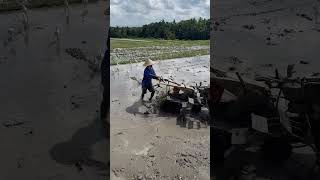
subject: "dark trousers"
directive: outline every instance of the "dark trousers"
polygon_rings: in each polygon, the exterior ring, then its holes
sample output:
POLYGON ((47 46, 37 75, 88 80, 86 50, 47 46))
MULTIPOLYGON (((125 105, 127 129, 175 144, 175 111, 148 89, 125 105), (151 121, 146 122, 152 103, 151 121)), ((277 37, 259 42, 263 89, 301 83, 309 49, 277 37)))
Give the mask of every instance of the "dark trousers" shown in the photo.
POLYGON ((155 91, 152 85, 148 86, 143 86, 142 89, 142 93, 141 98, 143 101, 144 96, 147 92, 148 89, 150 93, 151 91, 150 101, 152 99, 155 93, 155 91))

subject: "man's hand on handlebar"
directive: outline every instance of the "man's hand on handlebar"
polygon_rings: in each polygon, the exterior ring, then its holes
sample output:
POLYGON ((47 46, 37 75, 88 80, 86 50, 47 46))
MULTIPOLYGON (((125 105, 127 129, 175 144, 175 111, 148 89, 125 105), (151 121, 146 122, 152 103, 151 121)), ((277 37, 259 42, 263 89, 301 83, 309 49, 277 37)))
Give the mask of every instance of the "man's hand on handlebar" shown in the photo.
POLYGON ((164 81, 162 77, 160 76, 159 76, 156 78, 160 81, 164 81))

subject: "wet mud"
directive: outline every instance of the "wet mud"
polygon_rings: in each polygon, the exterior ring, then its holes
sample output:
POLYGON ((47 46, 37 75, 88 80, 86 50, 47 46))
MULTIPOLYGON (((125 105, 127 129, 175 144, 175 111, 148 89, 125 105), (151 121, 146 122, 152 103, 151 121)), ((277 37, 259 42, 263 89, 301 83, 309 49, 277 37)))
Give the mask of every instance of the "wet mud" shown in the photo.
POLYGON ((4 163, 1 166, 0 179, 104 179, 108 173, 107 168, 107 139, 100 130, 101 124, 97 121, 99 105, 101 100, 100 77, 96 75, 92 76, 93 70, 89 67, 92 60, 97 59, 105 49, 106 39, 106 21, 107 17, 103 14, 105 10, 105 0, 87 5, 89 12, 85 19, 84 25, 80 15, 84 8, 81 4, 69 5, 69 25, 65 21, 64 7, 43 8, 35 9, 27 9, 28 21, 22 23, 23 11, 15 11, 0 14, 0 80, 1 86, 6 88, 0 88, 0 138, 2 145, 0 152, 0 157, 4 163), (68 48, 82 49, 90 61, 78 60, 64 51, 68 48))
MULTIPOLYGON (((258 76, 275 76, 275 70, 278 69, 279 74, 283 77, 287 76, 286 72, 288 65, 294 68, 293 78, 298 77, 315 77, 319 75, 318 73, 320 65, 318 60, 320 53, 316 50, 319 45, 319 23, 315 20, 318 19, 320 6, 318 1, 310 0, 303 1, 291 0, 278 1, 268 0, 257 0, 239 1, 231 0, 225 1, 221 0, 217 0, 212 2, 211 11, 213 26, 211 42, 213 46, 211 53, 211 67, 221 71, 215 73, 222 77, 226 74, 222 72, 228 72, 234 75, 237 71, 243 78, 254 79, 258 76), (234 60, 240 60, 242 63, 235 63, 234 60)), ((251 151, 238 149, 228 157, 224 169, 219 169, 219 166, 214 166, 214 172, 221 173, 220 179, 230 179, 234 174, 240 175, 247 165, 255 168, 255 171, 248 173, 239 178, 248 179, 300 179, 310 179, 309 175, 314 164, 315 158, 310 148, 302 148, 294 151, 291 158, 283 164, 267 163, 261 157, 258 150, 251 151)))
MULTIPOLYGON (((166 91, 165 86, 157 87, 157 81, 153 81, 156 91, 156 95, 152 102, 140 102, 141 89, 141 81, 143 74, 143 68, 142 63, 134 63, 125 65, 111 66, 111 101, 111 179, 209 179, 209 128, 193 129, 182 128, 177 122, 177 115, 160 111, 161 98, 166 91)), ((160 62, 154 66, 155 72, 159 75, 177 82, 192 85, 198 84, 201 82, 205 85, 209 83, 209 56, 196 57, 166 60, 160 62)), ((146 100, 150 95, 149 91, 145 96, 146 100)))

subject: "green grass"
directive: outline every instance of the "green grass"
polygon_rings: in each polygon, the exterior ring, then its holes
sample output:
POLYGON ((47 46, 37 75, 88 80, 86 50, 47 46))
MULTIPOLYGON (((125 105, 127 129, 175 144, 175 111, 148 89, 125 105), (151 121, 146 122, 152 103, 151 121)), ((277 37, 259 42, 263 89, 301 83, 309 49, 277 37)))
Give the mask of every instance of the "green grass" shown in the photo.
POLYGON ((117 48, 121 48, 121 51, 114 51, 115 52, 120 52, 115 60, 113 56, 111 59, 111 65, 120 64, 126 64, 130 63, 130 60, 127 55, 139 53, 140 55, 133 57, 135 61, 139 62, 144 61, 148 58, 150 58, 153 60, 162 60, 178 58, 191 57, 205 55, 209 55, 209 40, 171 40, 149 39, 119 39, 111 38, 111 52, 113 53, 113 50, 117 48), (190 48, 185 49, 182 47, 191 47, 194 46, 206 46, 201 49, 194 49, 190 50, 190 48), (152 49, 156 46, 165 47, 163 51, 159 50, 159 48, 152 49), (176 50, 180 48, 180 51, 176 50), (171 50, 170 46, 172 48, 172 52, 171 50))
POLYGON ((143 47, 162 46, 189 46, 187 47, 194 46, 209 46, 209 40, 169 40, 149 39, 136 39, 128 40, 124 39, 112 38, 111 41, 111 50, 115 48, 134 48, 143 47), (134 40, 138 40, 139 41, 134 41, 134 40))
MULTIPOLYGON (((162 60, 173 59, 177 58, 192 57, 198 56, 207 55, 209 54, 209 50, 201 49, 203 50, 186 51, 179 52, 175 53, 169 53, 171 54, 165 53, 159 54, 159 55, 151 59, 153 60, 157 60, 155 61, 162 60)), ((119 59, 118 62, 118 64, 129 64, 130 62, 129 60, 125 59, 119 59)), ((117 62, 111 59, 111 65, 116 65, 117 63, 117 62)), ((146 60, 144 59, 140 59, 139 62, 146 60)))
POLYGON ((185 51, 181 52, 166 54, 168 53, 164 54, 160 54, 157 58, 154 59, 157 60, 173 59, 175 58, 192 57, 198 56, 207 55, 209 54, 209 50, 202 49, 202 50, 185 51))

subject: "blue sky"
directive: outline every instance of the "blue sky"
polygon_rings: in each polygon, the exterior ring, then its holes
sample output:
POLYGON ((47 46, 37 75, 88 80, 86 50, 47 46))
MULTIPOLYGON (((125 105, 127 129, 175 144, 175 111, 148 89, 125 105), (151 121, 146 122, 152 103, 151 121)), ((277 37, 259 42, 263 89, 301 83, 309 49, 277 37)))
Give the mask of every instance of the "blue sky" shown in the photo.
POLYGON ((166 21, 173 21, 174 18, 177 21, 188 19, 195 17, 196 18, 200 17, 205 18, 210 18, 210 0, 110 0, 111 19, 110 26, 139 26, 153 22, 157 22, 163 19, 166 21))

